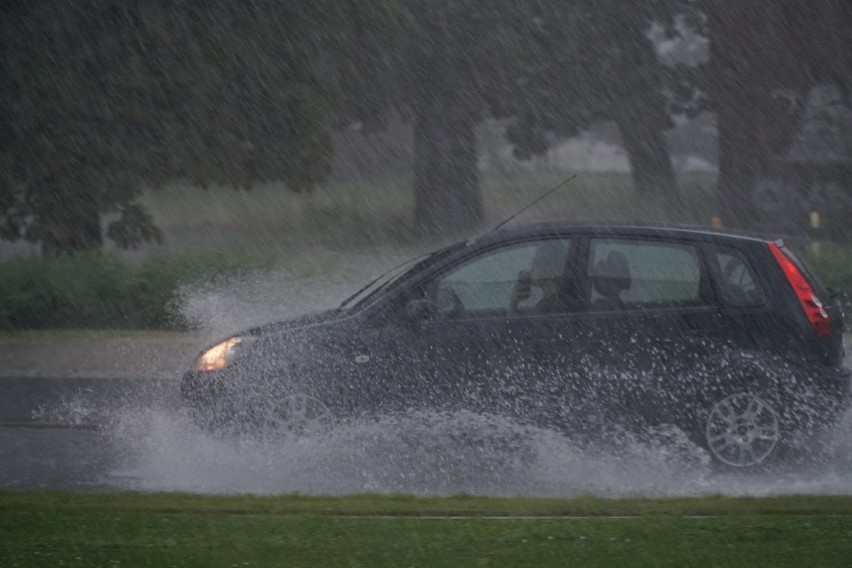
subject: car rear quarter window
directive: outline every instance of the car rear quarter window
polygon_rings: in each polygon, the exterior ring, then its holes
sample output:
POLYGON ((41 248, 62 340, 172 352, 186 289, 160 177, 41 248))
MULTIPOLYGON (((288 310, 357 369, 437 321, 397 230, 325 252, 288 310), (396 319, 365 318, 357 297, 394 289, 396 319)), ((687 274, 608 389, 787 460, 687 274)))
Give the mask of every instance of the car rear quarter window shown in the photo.
POLYGON ((721 298, 724 305, 735 307, 741 307, 756 306, 765 304, 765 296, 753 269, 750 263, 744 255, 738 251, 726 247, 717 249, 714 254, 715 259, 718 265, 718 272, 720 280, 719 287, 721 298))
POLYGON ((587 274, 591 292, 591 309, 595 311, 619 309, 645 309, 657 307, 663 308, 702 304, 702 270, 697 249, 692 244, 626 239, 592 239, 587 274))

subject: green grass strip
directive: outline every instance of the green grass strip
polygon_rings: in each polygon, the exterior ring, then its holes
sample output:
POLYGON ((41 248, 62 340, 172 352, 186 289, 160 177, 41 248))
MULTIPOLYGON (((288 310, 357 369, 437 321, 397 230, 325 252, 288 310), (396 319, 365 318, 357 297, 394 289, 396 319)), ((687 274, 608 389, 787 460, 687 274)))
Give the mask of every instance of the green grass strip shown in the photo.
POLYGON ((0 492, 0 566, 9 567, 210 567, 221 566, 328 567, 485 566, 490 567, 607 566, 777 566, 847 566, 852 554, 852 497, 810 496, 782 496, 762 498, 709 497, 650 499, 607 499, 588 497, 569 499, 496 498, 461 495, 446 497, 417 497, 405 495, 302 496, 216 496, 177 494, 30 492, 0 492), (458 515, 464 518, 445 518, 441 515, 458 515))
POLYGON ((464 494, 445 497, 398 494, 364 494, 340 496, 312 496, 296 494, 273 496, 239 495, 218 496, 178 493, 145 493, 125 492, 93 493, 0 491, 0 511, 19 510, 116 510, 135 512, 225 514, 274 514, 373 516, 636 516, 775 515, 852 515, 852 496, 823 496, 799 495, 760 497, 726 497, 722 496, 610 499, 588 496, 569 499, 513 497, 506 498, 473 496, 464 494))

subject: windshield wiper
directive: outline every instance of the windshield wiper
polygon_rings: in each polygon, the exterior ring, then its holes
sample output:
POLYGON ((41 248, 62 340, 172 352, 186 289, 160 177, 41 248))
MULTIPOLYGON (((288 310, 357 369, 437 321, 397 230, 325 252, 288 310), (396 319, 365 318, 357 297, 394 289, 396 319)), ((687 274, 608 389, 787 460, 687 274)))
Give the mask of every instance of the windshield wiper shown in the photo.
POLYGON ((338 309, 344 309, 353 299, 357 297, 363 292, 372 286, 388 273, 387 272, 382 274, 361 288, 357 290, 354 294, 347 298, 339 305, 338 309))
MULTIPOLYGON (((408 264, 416 265, 415 263, 421 262, 433 256, 448 250, 457 245, 453 244, 442 248, 404 261, 394 266, 383 273, 343 301, 337 309, 343 309, 351 303, 354 299, 359 297, 364 292, 392 272, 408 264)), ((392 279, 378 287, 371 294, 385 287, 392 279)))
MULTIPOLYGON (((394 271, 408 264, 416 262, 429 257, 441 251, 435 251, 410 259, 408 259, 401 263, 394 266, 381 274, 376 278, 368 283, 342 302, 338 308, 339 309, 343 309, 354 299, 367 290, 383 278, 394 271)), ((376 292, 383 287, 386 283, 376 289, 376 292)))

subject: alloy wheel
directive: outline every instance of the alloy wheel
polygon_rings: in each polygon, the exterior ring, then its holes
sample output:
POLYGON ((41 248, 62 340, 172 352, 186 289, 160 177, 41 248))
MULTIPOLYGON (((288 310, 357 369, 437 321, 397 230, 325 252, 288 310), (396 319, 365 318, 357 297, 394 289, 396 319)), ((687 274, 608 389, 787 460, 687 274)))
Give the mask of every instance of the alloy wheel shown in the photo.
POLYGON ((711 410, 706 426, 706 445, 714 457, 724 464, 735 467, 745 467, 757 465, 766 460, 772 453, 781 437, 778 417, 770 403, 755 394, 745 392, 732 395, 716 403, 711 410))
POLYGON ((314 434, 322 431, 330 425, 333 417, 327 406, 317 398, 299 393, 284 396, 276 406, 267 413, 265 424, 268 433, 274 433, 292 436, 301 436, 314 434))

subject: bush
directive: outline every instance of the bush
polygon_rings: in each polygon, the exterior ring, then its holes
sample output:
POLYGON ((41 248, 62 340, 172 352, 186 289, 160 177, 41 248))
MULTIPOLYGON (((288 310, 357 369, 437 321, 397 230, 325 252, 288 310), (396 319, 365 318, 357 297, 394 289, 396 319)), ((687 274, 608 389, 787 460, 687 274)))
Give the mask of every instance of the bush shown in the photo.
POLYGON ((234 252, 198 252, 152 257, 139 264, 128 261, 113 253, 90 252, 66 257, 17 257, 0 264, 0 328, 11 329, 74 328, 153 329, 183 329, 188 326, 183 316, 174 310, 173 300, 179 288, 202 280, 270 268, 273 258, 234 252))

